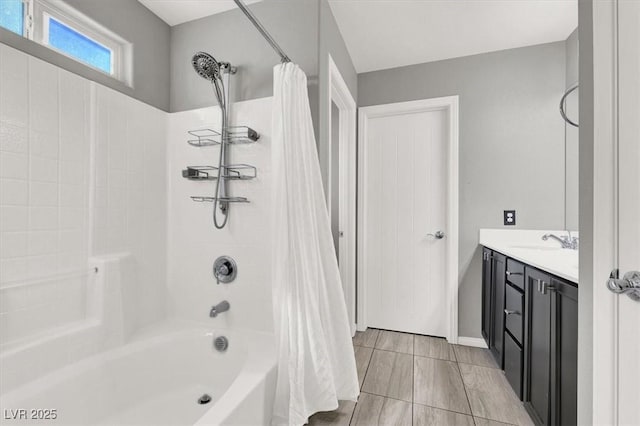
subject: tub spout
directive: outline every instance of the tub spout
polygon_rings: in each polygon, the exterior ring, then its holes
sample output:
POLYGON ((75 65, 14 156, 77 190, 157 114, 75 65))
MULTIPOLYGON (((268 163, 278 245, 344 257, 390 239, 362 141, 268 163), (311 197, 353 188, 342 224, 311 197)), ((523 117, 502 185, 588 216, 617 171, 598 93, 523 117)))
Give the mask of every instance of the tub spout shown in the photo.
POLYGON ((215 318, 220 313, 228 311, 230 309, 230 305, 228 301, 224 300, 211 308, 210 315, 211 318, 215 318))

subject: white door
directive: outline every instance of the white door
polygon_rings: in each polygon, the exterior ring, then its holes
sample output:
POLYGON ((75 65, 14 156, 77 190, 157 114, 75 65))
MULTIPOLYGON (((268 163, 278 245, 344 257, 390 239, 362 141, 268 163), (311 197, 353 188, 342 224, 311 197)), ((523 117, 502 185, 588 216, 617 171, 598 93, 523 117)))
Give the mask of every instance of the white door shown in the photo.
POLYGON ((611 127, 610 138, 606 132, 595 133, 594 144, 599 155, 594 164, 594 250, 593 337, 593 423, 623 426, 640 424, 640 290, 636 293, 624 287, 635 285, 640 287, 640 281, 630 275, 634 271, 640 271, 640 20, 640 3, 636 0, 620 0, 609 2, 594 2, 594 104, 595 108, 594 129, 611 127), (606 274, 609 269, 619 269, 619 279, 607 281, 606 274))
POLYGON ((364 192, 360 206, 363 223, 360 229, 363 234, 360 262, 364 273, 359 279, 364 290, 358 297, 365 297, 366 325, 370 327, 437 336, 449 337, 451 313, 448 301, 448 247, 450 236, 448 208, 449 204, 449 151, 451 136, 451 108, 433 107, 428 100, 426 108, 418 102, 361 108, 365 130, 361 129, 365 134, 361 151, 361 174, 360 191, 364 192), (407 104, 416 106, 414 111, 407 104))

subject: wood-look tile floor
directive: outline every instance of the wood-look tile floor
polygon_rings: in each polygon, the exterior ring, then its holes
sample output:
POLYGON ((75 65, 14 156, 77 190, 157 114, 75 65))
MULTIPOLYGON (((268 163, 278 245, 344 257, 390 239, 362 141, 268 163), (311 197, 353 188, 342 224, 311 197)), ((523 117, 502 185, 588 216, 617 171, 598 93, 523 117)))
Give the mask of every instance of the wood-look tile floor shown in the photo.
POLYGON ((366 332, 358 332, 353 339, 354 349, 361 392, 358 402, 342 401, 337 411, 314 414, 308 424, 316 426, 387 426, 470 426, 533 425, 527 413, 508 383, 502 371, 498 369, 487 349, 475 348, 448 344, 445 339, 369 328, 366 332))

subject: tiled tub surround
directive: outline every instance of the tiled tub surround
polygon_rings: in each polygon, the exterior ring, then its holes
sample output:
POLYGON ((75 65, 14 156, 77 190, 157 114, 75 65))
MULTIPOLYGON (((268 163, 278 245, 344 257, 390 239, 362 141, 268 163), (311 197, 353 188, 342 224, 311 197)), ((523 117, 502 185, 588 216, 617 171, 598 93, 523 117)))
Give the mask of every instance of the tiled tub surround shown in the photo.
POLYGON ((0 233, 0 321, 3 346, 85 318, 89 223, 89 123, 90 85, 88 81, 0 44, 0 233))
MULTIPOLYGON (((543 241, 541 237, 549 232, 560 237, 568 235, 566 231, 524 230, 480 229, 479 234, 479 244, 501 253, 509 257, 575 283, 578 283, 578 266, 579 250, 562 249, 559 242, 551 239, 543 241)), ((574 231, 571 236, 579 236, 574 231)))
MULTIPOLYGON (((101 307, 105 318, 120 318, 124 309, 135 307, 127 317, 127 327, 140 328, 163 317, 166 285, 166 113, 1 44, 0 46, 0 344, 2 390, 115 344, 114 329, 96 331, 96 308, 101 307), (117 270, 126 271, 127 293, 119 296, 116 304, 96 299, 96 277, 93 272, 97 257, 127 264, 117 266, 117 270)), ((107 294, 115 292, 120 282, 105 283, 107 294)))
MULTIPOLYGON (((230 216, 226 227, 221 230, 215 229, 212 222, 213 203, 193 202, 190 196, 213 196, 216 181, 191 181, 181 177, 181 170, 190 165, 217 165, 218 147, 197 148, 187 144, 188 130, 219 126, 220 108, 212 107, 171 114, 169 124, 169 259, 169 307, 171 315, 178 318, 235 328, 243 328, 273 333, 273 316, 271 296, 271 249, 270 245, 271 189, 271 97, 254 100, 234 103, 231 108, 230 122, 234 125, 248 125, 261 135, 257 143, 230 145, 228 151, 229 164, 249 164, 257 167, 257 178, 245 181, 233 180, 228 182, 229 195, 247 197, 250 203, 233 203, 230 207, 230 216), (217 285, 212 270, 214 260, 221 255, 231 256, 237 262, 238 274, 233 283, 217 285), (228 300, 232 306, 229 311, 212 320, 208 315, 211 306, 223 300, 228 300)), ((211 89, 204 83, 203 91, 211 89)))
POLYGON ((502 372, 496 365, 487 349, 448 344, 445 339, 368 328, 367 332, 358 332, 353 340, 361 389, 361 394, 357 403, 342 401, 337 411, 313 415, 310 425, 361 426, 382 425, 430 426, 451 425, 533 425, 522 404, 511 389, 502 372))
POLYGON ((0 357, 0 393, 4 394, 13 389, 63 367, 74 363, 88 356, 123 344, 134 331, 132 318, 138 314, 134 305, 123 302, 131 298, 136 285, 135 262, 130 254, 122 254, 89 258, 90 268, 96 268, 100 272, 87 274, 86 311, 84 320, 68 324, 30 338, 28 342, 20 341, 4 345, 0 357))
MULTIPOLYGON (((91 366, 115 376, 123 389, 137 389, 136 375, 123 373, 134 358, 125 355, 137 351, 150 332, 160 336, 176 324, 190 330, 218 330, 259 344, 249 351, 261 359, 245 363, 232 386, 211 391, 227 402, 204 414, 204 423, 252 424, 266 423, 270 415, 275 356, 266 343, 273 339, 270 269, 270 150, 271 98, 233 104, 232 123, 249 125, 262 135, 257 144, 229 148, 230 162, 252 164, 258 168, 257 180, 229 182, 230 194, 249 197, 250 204, 233 205, 228 226, 220 232, 213 229, 210 203, 194 203, 189 196, 213 194, 211 183, 185 181, 179 172, 188 165, 213 164, 218 148, 198 149, 186 144, 187 130, 216 124, 220 117, 216 107, 170 115, 59 69, 0 44, 0 158, 1 172, 0 220, 2 273, 0 288, 2 315, 0 367, 2 394, 19 395, 23 390, 44 385, 51 397, 72 398, 79 387, 108 385, 108 381, 93 380, 83 367, 91 366), (238 261, 238 278, 231 284, 217 286, 211 272, 213 260, 224 253, 238 261), (213 320, 208 314, 212 305, 224 299, 231 301, 231 310, 213 320), (57 286, 40 291, 40 282, 54 281, 57 286), (116 359, 117 368, 99 369, 107 361, 116 359), (65 304, 73 301, 78 310, 70 310, 65 304), (69 230, 77 231, 72 239, 66 237, 69 230)), ((211 335, 206 336, 200 352, 189 355, 195 358, 212 355, 211 335)), ((136 406, 120 420, 134 421, 142 406, 136 406)), ((80 411, 66 414, 90 417, 86 424, 101 419, 80 411)), ((103 413, 106 420, 117 414, 119 408, 112 404, 113 412, 103 413)), ((187 394, 190 407, 199 395, 187 394)), ((183 383, 190 390, 200 390, 194 383, 183 383)), ((159 362, 158 371, 171 372, 159 362)))

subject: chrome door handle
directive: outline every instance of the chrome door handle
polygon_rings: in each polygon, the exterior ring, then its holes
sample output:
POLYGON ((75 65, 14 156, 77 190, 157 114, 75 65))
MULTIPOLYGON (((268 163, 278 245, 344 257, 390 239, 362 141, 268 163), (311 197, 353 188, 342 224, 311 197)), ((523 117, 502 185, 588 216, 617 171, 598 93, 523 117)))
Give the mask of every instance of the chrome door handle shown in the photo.
POLYGON ((631 271, 626 273, 622 279, 619 278, 619 271, 615 268, 611 273, 607 283, 607 288, 614 293, 619 294, 625 294, 635 301, 640 301, 640 271, 631 271))
POLYGON ((521 272, 512 272, 507 270, 506 273, 507 276, 510 276, 525 275, 521 272))
POLYGON ((504 310, 505 315, 520 315, 520 312, 515 310, 511 310, 505 309, 504 310))
POLYGON ((443 231, 438 231, 434 233, 429 233, 428 232, 427 237, 433 237, 436 239, 442 239, 446 236, 445 235, 443 231))

